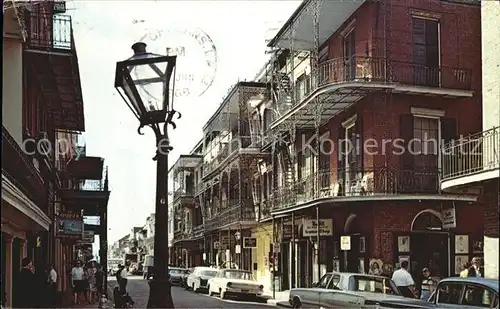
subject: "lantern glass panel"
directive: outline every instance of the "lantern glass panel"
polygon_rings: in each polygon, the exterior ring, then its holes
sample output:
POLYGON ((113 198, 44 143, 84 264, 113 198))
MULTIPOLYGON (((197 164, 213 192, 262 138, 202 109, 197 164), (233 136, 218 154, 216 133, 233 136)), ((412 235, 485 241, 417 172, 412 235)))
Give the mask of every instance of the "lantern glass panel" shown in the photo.
MULTIPOLYGON (((164 102, 167 98, 165 94, 166 85, 168 77, 166 71, 168 61, 155 63, 129 66, 129 71, 141 99, 147 111, 155 111, 168 109, 168 102, 164 102)), ((157 57, 157 55, 151 54, 147 54, 148 58, 153 57, 157 57)))

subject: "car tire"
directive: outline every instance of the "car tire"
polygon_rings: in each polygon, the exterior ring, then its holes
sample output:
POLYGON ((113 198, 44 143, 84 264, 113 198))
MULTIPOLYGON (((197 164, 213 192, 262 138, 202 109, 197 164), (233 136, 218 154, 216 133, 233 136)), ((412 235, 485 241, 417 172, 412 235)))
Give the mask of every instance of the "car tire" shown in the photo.
POLYGON ((211 291, 210 286, 208 286, 208 293, 207 291, 208 296, 212 296, 212 292, 211 291))
POLYGON ((302 307, 302 305, 300 301, 296 296, 293 300, 293 304, 292 306, 293 308, 297 308, 297 309, 302 307))

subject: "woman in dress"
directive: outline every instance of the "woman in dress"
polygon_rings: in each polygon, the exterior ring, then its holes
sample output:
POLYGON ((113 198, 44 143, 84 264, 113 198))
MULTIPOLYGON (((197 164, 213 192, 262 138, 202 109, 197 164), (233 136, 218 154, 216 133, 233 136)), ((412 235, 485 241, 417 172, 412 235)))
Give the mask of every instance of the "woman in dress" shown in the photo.
POLYGON ((89 298, 89 303, 92 304, 94 295, 96 295, 96 300, 98 300, 97 291, 96 281, 96 277, 97 269, 95 265, 95 262, 91 261, 88 266, 86 272, 86 277, 88 281, 88 286, 89 290, 88 294, 89 298))

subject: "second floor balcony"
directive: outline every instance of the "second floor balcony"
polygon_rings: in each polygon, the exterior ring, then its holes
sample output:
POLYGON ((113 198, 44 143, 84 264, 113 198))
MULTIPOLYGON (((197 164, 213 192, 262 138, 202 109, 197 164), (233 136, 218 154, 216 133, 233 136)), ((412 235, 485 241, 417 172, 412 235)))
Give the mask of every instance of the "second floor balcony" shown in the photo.
POLYGON ((488 130, 474 134, 456 141, 451 142, 442 148, 442 165, 443 173, 441 181, 441 189, 445 190, 490 179, 499 177, 500 161, 500 127, 495 127, 488 130))
POLYGON ((47 202, 47 193, 44 181, 39 170, 40 166, 36 167, 34 162, 39 163, 33 156, 28 156, 10 134, 6 127, 2 125, 2 186, 4 185, 4 181, 11 183, 37 205, 40 205, 42 211, 47 214, 48 213, 47 202))
POLYGON ((283 81, 278 82, 273 110, 278 111, 269 127, 274 128, 288 119, 291 115, 296 115, 295 120, 299 127, 313 126, 315 122, 310 119, 314 114, 314 109, 305 108, 316 98, 335 108, 326 108, 321 116, 321 122, 326 121, 342 110, 347 108, 371 92, 375 91, 386 90, 417 95, 440 95, 450 97, 472 97, 471 84, 471 70, 463 68, 455 68, 442 66, 430 67, 415 63, 399 61, 380 57, 354 56, 349 58, 333 58, 320 63, 318 67, 310 73, 299 78, 292 87, 279 86, 283 81))
POLYGON ((256 222, 255 212, 252 201, 249 199, 245 199, 240 202, 236 203, 232 206, 224 209, 217 213, 205 219, 205 231, 212 231, 220 229, 228 228, 234 225, 248 224, 249 223, 256 222))
POLYGON ((417 200, 419 195, 429 194, 434 195, 439 193, 439 176, 438 169, 416 168, 408 170, 384 167, 378 168, 344 169, 336 171, 322 171, 310 173, 300 179, 291 185, 278 188, 269 196, 265 198, 266 204, 270 202, 272 211, 280 210, 321 199, 330 199, 342 198, 346 200, 359 201, 368 200, 382 196, 396 196, 401 195, 414 196, 417 200))

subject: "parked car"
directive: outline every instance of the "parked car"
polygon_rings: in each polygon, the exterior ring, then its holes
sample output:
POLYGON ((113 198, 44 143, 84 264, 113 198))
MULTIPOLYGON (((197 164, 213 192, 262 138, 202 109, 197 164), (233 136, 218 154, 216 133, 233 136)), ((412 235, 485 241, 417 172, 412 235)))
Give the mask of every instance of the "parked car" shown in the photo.
POLYGON ((194 268, 190 268, 186 270, 185 270, 182 276, 182 279, 181 286, 187 289, 188 289, 187 281, 187 277, 193 272, 194 268))
POLYGON ((499 281, 495 280, 473 277, 462 278, 454 277, 450 277, 442 280, 438 283, 436 290, 430 297, 428 301, 419 300, 406 298, 402 300, 385 300, 380 302, 378 308, 459 308, 499 308, 499 281))
POLYGON ((385 299, 403 300, 404 298, 392 280, 386 277, 365 274, 353 273, 330 272, 325 274, 312 288, 299 288, 291 289, 289 295, 289 302, 292 307, 297 308, 305 307, 344 308, 375 308, 378 302, 385 299))
POLYGON ((173 267, 169 268, 169 279, 172 285, 176 285, 180 286, 182 283, 182 278, 186 270, 185 268, 184 268, 173 267))
POLYGON ((208 283, 208 295, 219 294, 220 298, 223 299, 230 295, 258 296, 262 295, 264 287, 254 280, 252 273, 250 271, 231 269, 218 269, 216 274, 208 283))
POLYGON ((186 284, 187 288, 191 289, 195 292, 202 290, 208 290, 208 281, 213 278, 217 275, 218 270, 213 268, 207 267, 195 267, 191 273, 187 276, 187 280, 186 284))

